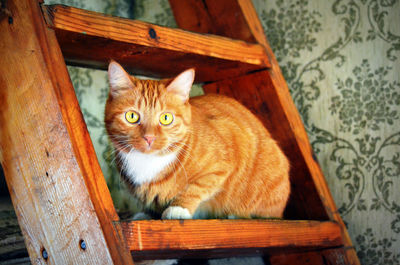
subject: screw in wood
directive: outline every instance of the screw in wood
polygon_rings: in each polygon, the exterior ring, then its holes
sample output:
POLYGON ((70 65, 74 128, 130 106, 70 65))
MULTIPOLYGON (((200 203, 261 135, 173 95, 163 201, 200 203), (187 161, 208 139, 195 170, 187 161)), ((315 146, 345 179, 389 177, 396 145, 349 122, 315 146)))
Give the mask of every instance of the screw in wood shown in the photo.
POLYGON ((150 28, 149 31, 149 35, 152 39, 156 39, 157 37, 156 31, 152 28, 150 28))
POLYGON ((42 255, 43 259, 47 261, 48 259, 48 254, 45 248, 43 248, 42 251, 42 255))
POLYGON ((86 247, 86 242, 85 241, 81 239, 79 243, 80 247, 82 250, 86 250, 87 246, 86 247))

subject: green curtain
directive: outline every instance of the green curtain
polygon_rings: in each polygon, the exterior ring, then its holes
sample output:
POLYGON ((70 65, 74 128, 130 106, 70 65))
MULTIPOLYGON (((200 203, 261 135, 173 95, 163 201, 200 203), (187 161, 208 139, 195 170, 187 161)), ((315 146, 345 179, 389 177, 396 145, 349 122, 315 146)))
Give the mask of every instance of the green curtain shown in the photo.
MULTIPOLYGON (((362 264, 400 264, 400 45, 400 0, 333 0, 329 1, 311 0, 253 0, 269 41, 279 62, 295 103, 301 115, 313 147, 340 212, 347 226, 362 264)), ((113 155, 106 136, 103 121, 104 105, 108 90, 106 72, 69 66, 70 74, 103 171, 117 208, 121 211, 140 207, 125 191, 112 162, 113 155)), ((167 0, 100 0, 71 0, 61 1, 53 0, 45 3, 60 3, 119 16, 138 19, 171 27, 177 27, 167 0)), ((196 87, 194 94, 201 94, 201 89, 196 87)))

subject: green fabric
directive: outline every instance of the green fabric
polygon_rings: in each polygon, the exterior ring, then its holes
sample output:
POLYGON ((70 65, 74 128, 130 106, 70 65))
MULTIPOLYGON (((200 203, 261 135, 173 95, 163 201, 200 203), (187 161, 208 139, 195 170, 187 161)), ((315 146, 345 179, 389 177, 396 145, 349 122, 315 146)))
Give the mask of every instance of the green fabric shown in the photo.
MULTIPOLYGON (((266 34, 283 71, 294 101, 302 117, 312 145, 319 161, 339 210, 346 224, 362 264, 400 264, 400 128, 399 124, 400 108, 400 0, 338 0, 334 1, 306 0, 253 0, 254 4, 265 29, 266 34)), ((112 161, 113 157, 105 132, 103 121, 104 104, 108 89, 106 72, 81 68, 69 67, 70 74, 102 168, 117 208, 121 210, 136 209, 138 205, 124 190, 112 161)), ((167 0, 139 0, 133 1, 121 0, 83 1, 79 0, 61 1, 53 0, 45 3, 61 2, 65 4, 114 15, 138 19, 167 26, 176 26, 167 0)), ((201 89, 196 88, 194 93, 201 93, 201 89)))

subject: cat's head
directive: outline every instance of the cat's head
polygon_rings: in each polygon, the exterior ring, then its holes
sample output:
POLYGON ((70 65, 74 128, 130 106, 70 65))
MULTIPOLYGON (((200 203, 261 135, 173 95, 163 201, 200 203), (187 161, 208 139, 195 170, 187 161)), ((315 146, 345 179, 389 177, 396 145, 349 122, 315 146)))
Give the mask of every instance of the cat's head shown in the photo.
POLYGON ((173 79, 157 80, 141 80, 129 75, 117 62, 113 61, 109 64, 108 72, 110 87, 109 97, 106 103, 105 114, 105 125, 110 138, 115 148, 126 153, 134 149, 144 153, 152 153, 163 154, 174 150, 181 145, 190 129, 191 117, 191 111, 189 103, 189 93, 194 80, 194 70, 190 69, 183 72, 173 79))

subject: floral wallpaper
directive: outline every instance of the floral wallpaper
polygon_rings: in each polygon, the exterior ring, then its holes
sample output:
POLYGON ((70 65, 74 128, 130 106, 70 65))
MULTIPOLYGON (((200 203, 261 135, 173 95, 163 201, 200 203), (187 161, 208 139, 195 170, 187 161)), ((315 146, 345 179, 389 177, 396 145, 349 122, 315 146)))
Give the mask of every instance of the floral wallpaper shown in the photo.
MULTIPOLYGON (((279 62, 295 103, 301 115, 310 139, 337 205, 351 236, 362 264, 400 264, 400 61, 400 0, 253 0, 269 41, 279 62)), ((71 77, 104 174, 117 208, 121 211, 140 208, 139 204, 126 193, 113 164, 114 157, 106 136, 103 121, 103 110, 108 91, 106 72, 74 67, 68 67, 71 77)), ((103 0, 99 1, 67 0, 46 0, 47 4, 60 3, 119 16, 138 19, 171 27, 177 27, 167 0, 103 0)), ((201 88, 197 87, 193 94, 202 94, 201 88)))
POLYGON ((254 2, 265 29, 266 34, 279 62, 296 105, 302 117, 312 145, 320 163, 339 210, 347 226, 362 264, 400 264, 400 159, 400 20, 400 0, 340 0, 332 1, 302 0, 293 1, 285 0, 255 0, 254 2))

